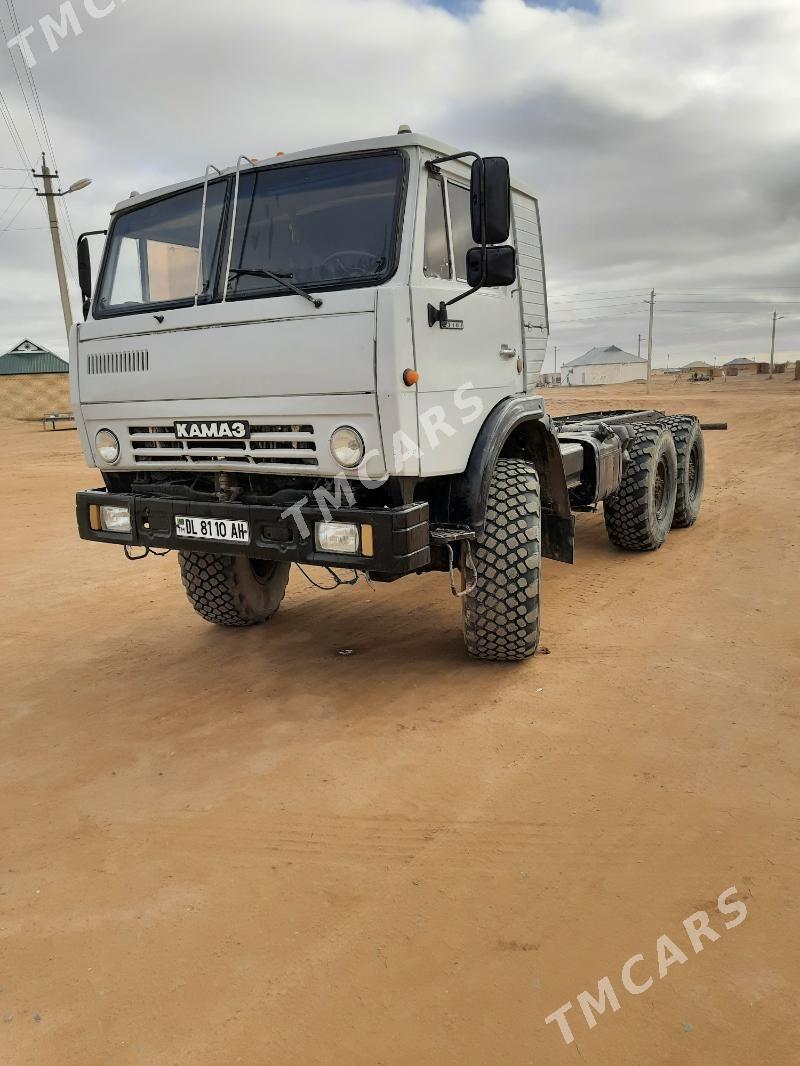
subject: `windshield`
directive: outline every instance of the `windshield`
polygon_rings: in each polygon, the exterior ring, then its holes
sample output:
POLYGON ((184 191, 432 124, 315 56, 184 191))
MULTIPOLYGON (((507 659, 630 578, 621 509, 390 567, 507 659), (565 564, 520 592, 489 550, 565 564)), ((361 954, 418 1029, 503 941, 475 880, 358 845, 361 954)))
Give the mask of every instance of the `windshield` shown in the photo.
MULTIPOLYGON (((273 167, 241 174, 227 298, 235 299, 301 290, 346 287, 383 281, 393 273, 404 175, 404 159, 397 151, 273 167)), ((194 299, 197 281, 203 190, 202 185, 120 214, 113 227, 95 311, 98 316, 131 313, 147 307, 186 304, 194 299)), ((226 195, 234 186, 231 178, 210 183, 203 238, 201 302, 220 301, 229 249, 229 225, 222 231, 226 195)))
POLYGON ((382 280, 392 268, 404 169, 402 156, 394 153, 283 166, 243 174, 241 178, 228 291, 228 299, 285 290, 279 280, 249 275, 247 271, 267 270, 291 280, 295 285, 313 289, 382 280))
MULTIPOLYGON (((197 280, 203 189, 199 187, 135 209, 119 217, 113 228, 106 266, 100 288, 97 309, 101 312, 136 310, 148 305, 178 303, 194 298, 197 280)), ((207 293, 215 276, 220 240, 220 228, 227 185, 226 180, 209 184, 203 244, 201 292, 207 293)))

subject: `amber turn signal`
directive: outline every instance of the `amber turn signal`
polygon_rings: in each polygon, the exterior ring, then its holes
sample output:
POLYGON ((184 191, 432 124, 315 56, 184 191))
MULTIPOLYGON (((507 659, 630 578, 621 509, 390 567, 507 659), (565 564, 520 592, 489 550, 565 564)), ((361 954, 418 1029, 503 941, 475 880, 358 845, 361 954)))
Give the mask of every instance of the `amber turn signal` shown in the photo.
POLYGON ((411 369, 405 369, 403 376, 403 380, 406 386, 412 386, 418 383, 420 376, 417 370, 411 369))

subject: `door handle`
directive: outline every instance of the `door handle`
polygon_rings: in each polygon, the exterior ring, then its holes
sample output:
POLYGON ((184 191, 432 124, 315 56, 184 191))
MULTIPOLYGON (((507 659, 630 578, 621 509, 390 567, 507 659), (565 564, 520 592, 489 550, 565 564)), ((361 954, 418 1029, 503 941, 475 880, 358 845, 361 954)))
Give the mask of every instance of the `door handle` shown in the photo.
POLYGON ((499 353, 502 358, 510 359, 516 357, 517 353, 516 347, 511 346, 505 344, 501 345, 499 353))

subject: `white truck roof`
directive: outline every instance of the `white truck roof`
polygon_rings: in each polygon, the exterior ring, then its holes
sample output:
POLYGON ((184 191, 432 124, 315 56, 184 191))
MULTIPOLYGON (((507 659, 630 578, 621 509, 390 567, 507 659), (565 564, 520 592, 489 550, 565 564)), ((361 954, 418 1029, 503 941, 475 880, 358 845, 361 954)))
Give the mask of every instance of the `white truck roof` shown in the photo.
MULTIPOLYGON (((389 136, 345 142, 313 148, 266 158, 255 163, 257 167, 283 164, 293 161, 360 152, 384 150, 390 148, 412 148, 419 147, 431 151, 437 155, 449 155, 468 150, 455 148, 428 135, 412 132, 389 136)), ((203 182, 202 176, 143 193, 138 193, 118 203, 113 210, 113 214, 185 189, 194 187, 203 182)), ((512 185, 515 191, 534 197, 532 192, 512 176, 512 185)), ((223 176, 235 173, 236 166, 220 169, 223 176)))

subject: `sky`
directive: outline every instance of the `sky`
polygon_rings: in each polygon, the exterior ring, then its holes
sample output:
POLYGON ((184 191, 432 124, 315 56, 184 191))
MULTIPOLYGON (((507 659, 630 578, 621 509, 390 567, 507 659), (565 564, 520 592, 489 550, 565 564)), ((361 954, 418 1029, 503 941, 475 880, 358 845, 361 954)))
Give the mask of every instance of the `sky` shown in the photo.
MULTIPOLYGON (((54 149, 62 187, 89 176, 93 185, 61 200, 68 263, 75 272, 73 233, 104 228, 113 205, 130 194, 202 174, 208 162, 231 166, 241 153, 256 156, 393 133, 402 122, 457 146, 508 156, 512 169, 540 198, 552 330, 545 370, 597 345, 615 344, 634 353, 647 328, 647 296, 655 288, 654 364, 676 366, 697 358, 768 357, 772 311, 778 310, 776 358, 794 358, 800 346, 800 4, 792 0, 549 0, 265 0, 71 0, 74 18, 52 52, 39 20, 59 23, 62 0, 0 0, 0 24, 7 39, 32 27, 24 41, 37 65, 28 69, 21 48, 0 46, 0 86, 7 109, 0 127, 0 167, 0 189, 0 352, 26 336, 64 355, 66 346, 53 258, 43 205, 23 168, 38 162, 42 146, 54 149)), ((74 315, 80 314, 77 288, 71 280, 74 315)))

